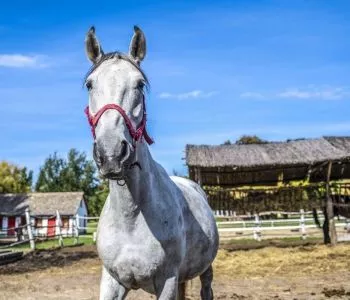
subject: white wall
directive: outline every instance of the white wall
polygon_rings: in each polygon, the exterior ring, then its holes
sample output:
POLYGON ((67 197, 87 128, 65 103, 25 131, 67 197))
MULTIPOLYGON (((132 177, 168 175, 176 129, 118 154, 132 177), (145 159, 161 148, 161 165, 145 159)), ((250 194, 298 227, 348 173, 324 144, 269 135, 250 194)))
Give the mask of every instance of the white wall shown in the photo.
MULTIPOLYGON (((88 216, 87 207, 84 200, 82 199, 80 203, 79 207, 77 211, 77 215, 79 215, 79 222, 79 227, 87 227, 87 220, 80 217, 86 217, 88 216)), ((79 233, 85 233, 86 231, 85 229, 81 229, 80 228, 79 233)))
POLYGON ((2 218, 2 227, 1 231, 3 235, 4 234, 7 235, 8 221, 8 217, 4 216, 2 218))

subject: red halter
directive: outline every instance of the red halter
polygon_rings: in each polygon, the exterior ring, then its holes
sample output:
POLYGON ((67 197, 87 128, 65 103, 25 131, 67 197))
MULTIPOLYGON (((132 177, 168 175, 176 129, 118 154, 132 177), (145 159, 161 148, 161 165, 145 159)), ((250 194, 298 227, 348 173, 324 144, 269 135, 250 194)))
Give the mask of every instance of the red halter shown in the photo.
POLYGON ((102 107, 94 116, 90 114, 89 107, 88 105, 84 110, 91 128, 92 134, 94 139, 96 139, 95 129, 97 125, 99 120, 105 111, 110 109, 117 110, 123 117, 127 127, 131 136, 135 142, 141 140, 142 136, 145 138, 146 142, 150 145, 154 143, 152 139, 148 134, 146 128, 146 116, 145 103, 143 99, 143 117, 139 125, 135 130, 130 119, 127 115, 123 108, 116 104, 108 104, 102 107))

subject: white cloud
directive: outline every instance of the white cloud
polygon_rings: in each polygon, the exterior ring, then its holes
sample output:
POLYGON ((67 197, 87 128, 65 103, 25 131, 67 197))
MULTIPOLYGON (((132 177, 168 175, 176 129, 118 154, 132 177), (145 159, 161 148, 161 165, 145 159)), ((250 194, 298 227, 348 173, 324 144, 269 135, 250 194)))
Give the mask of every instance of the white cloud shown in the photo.
POLYGON ((276 97, 286 98, 309 99, 315 99, 332 100, 341 99, 345 97, 350 96, 350 92, 349 88, 343 87, 320 86, 319 87, 315 86, 310 86, 306 88, 291 88, 279 93, 277 93, 276 97))
POLYGON ((31 56, 19 54, 0 54, 0 67, 24 68, 34 68, 47 67, 47 63, 45 61, 45 56, 38 55, 34 56, 31 56))
POLYGON ((242 98, 260 99, 266 98, 260 93, 254 92, 243 92, 245 93, 241 93, 240 96, 242 98))
POLYGON ((301 99, 310 100, 314 99, 325 100, 333 100, 342 99, 346 97, 350 97, 350 87, 332 86, 324 85, 320 86, 310 85, 305 87, 299 88, 287 88, 280 92, 274 92, 266 94, 263 94, 259 92, 245 92, 240 94, 240 98, 253 99, 271 99, 275 98, 296 99, 301 99))
POLYGON ((159 93, 159 98, 168 99, 172 98, 173 99, 183 100, 187 99, 204 98, 209 98, 219 93, 215 91, 207 92, 206 92, 199 90, 194 90, 189 92, 176 94, 164 92, 160 94, 159 93))

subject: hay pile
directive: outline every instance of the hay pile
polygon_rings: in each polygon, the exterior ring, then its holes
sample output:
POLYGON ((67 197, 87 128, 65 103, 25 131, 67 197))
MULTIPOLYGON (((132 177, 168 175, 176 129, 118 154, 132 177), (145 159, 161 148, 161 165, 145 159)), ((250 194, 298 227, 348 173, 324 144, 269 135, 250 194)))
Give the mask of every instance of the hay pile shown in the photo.
POLYGON ((291 248, 280 248, 270 247, 262 249, 246 251, 236 251, 232 252, 225 250, 220 250, 214 264, 215 276, 228 276, 234 278, 256 278, 282 275, 301 276, 333 272, 346 271, 350 270, 350 244, 341 244, 335 247, 330 247, 322 245, 291 248))

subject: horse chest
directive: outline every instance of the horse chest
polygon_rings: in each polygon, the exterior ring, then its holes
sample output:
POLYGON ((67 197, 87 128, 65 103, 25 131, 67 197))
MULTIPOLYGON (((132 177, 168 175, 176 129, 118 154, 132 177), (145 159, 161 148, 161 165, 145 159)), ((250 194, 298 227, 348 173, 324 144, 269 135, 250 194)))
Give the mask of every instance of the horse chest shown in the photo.
POLYGON ((100 255, 103 261, 104 265, 112 275, 114 277, 125 286, 129 288, 143 288, 147 290, 153 287, 153 279, 166 260, 166 256, 161 246, 155 242, 146 244, 140 241, 136 243, 128 241, 130 243, 122 245, 114 245, 114 249, 100 249, 100 255))

